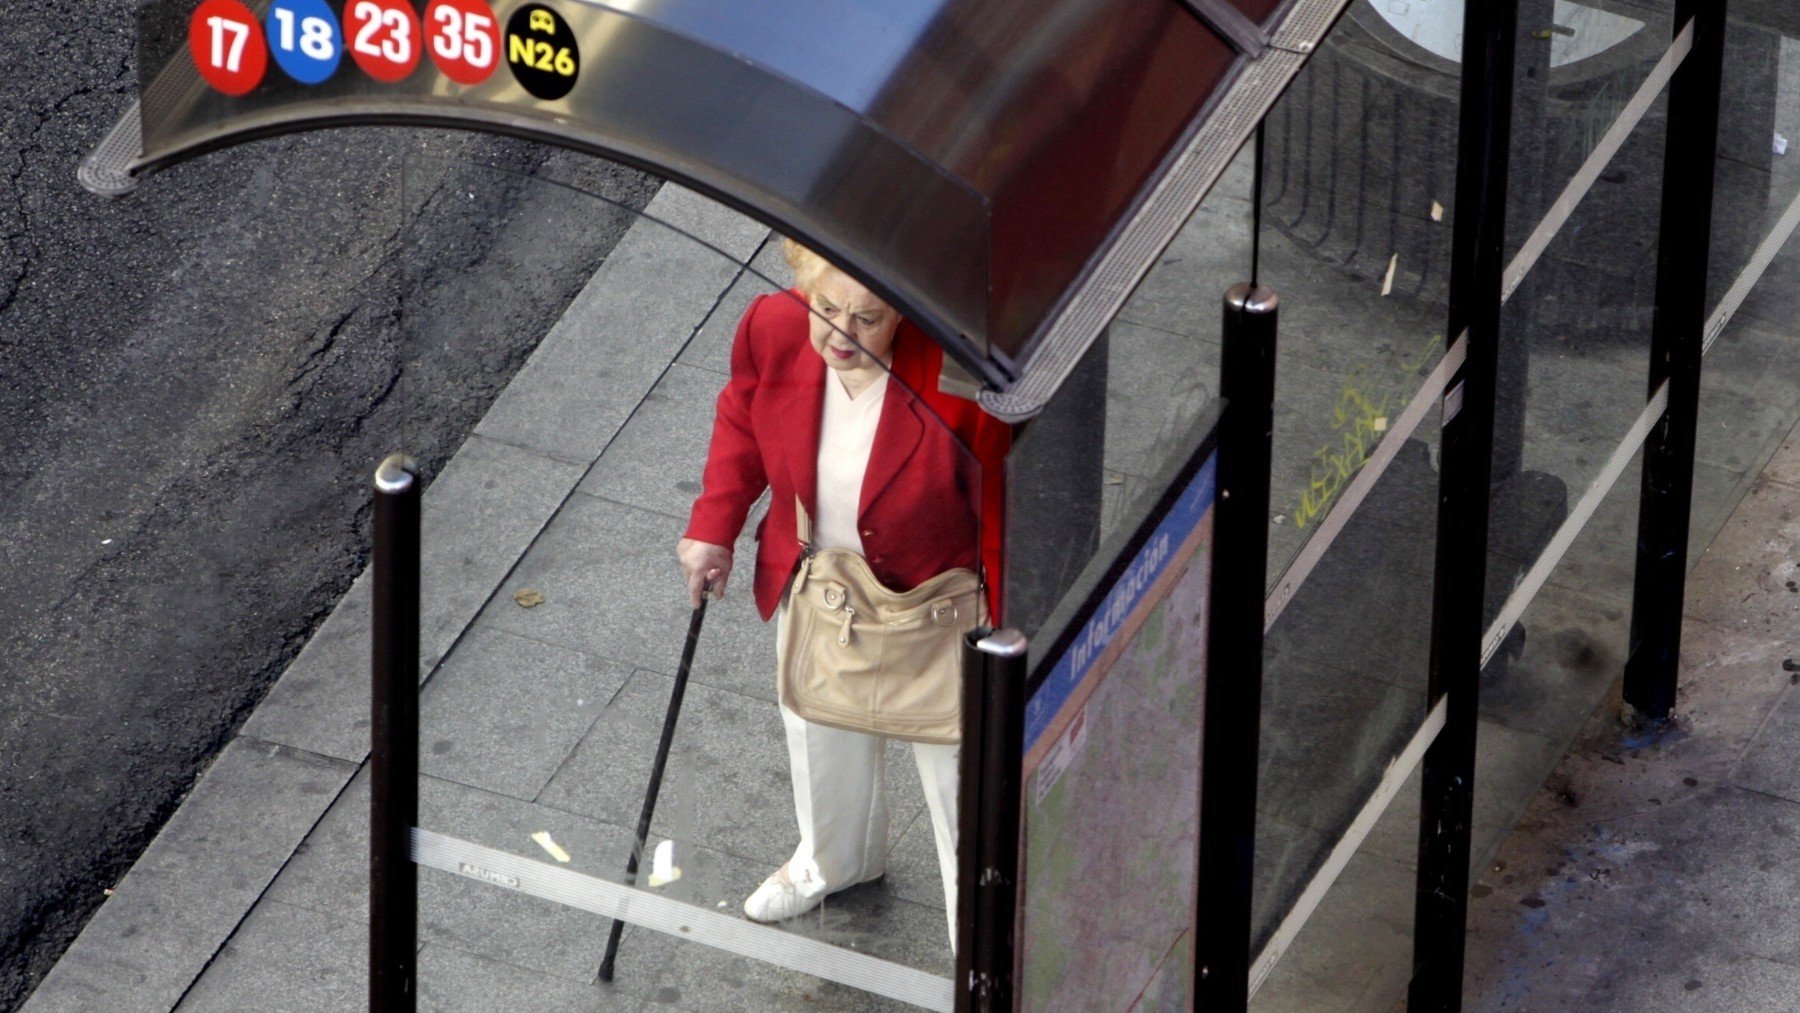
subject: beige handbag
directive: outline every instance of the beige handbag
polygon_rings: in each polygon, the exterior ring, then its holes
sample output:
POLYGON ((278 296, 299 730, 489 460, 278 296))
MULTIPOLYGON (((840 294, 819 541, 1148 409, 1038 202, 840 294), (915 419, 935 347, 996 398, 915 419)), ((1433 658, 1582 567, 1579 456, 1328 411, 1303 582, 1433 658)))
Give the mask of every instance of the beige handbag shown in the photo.
POLYGON ((964 634, 986 621, 985 593, 978 574, 966 568, 949 569, 907 592, 894 592, 879 582, 861 554, 845 549, 812 549, 805 510, 797 504, 799 533, 807 546, 790 585, 782 618, 778 682, 780 702, 806 720, 833 727, 922 743, 953 744, 961 741, 962 643, 964 634))

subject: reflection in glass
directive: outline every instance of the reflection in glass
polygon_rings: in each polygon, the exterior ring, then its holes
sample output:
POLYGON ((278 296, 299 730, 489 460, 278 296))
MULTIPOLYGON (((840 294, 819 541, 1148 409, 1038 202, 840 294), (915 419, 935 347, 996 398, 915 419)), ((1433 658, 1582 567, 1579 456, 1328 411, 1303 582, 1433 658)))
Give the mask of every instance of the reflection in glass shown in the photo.
MULTIPOLYGON (((767 232, 675 187, 664 187, 644 216, 545 180, 428 159, 408 171, 422 216, 474 222, 514 215, 553 239, 620 222, 629 228, 553 324, 503 316, 509 289, 546 283, 526 267, 534 253, 525 238, 475 257, 403 243, 408 298, 401 322, 406 370, 398 394, 409 412, 434 411, 443 373, 431 369, 449 328, 480 328, 492 337, 482 361, 495 399, 467 442, 431 466, 427 501, 422 762, 426 829, 616 882, 624 871, 691 609, 674 550, 683 536, 710 535, 735 564, 722 599, 710 602, 637 884, 675 902, 741 920, 747 898, 794 854, 797 831, 788 729, 776 704, 774 627, 766 622, 794 560, 771 550, 796 547, 791 500, 778 535, 765 483, 792 496, 800 472, 816 483, 817 456, 747 445, 736 488, 708 463, 721 391, 743 378, 748 356, 768 409, 752 422, 820 433, 831 347, 874 368, 850 405, 881 390, 862 485, 847 517, 814 510, 823 530, 859 540, 876 574, 900 587, 943 560, 907 558, 929 550, 976 571, 983 530, 984 471, 962 442, 1004 453, 1006 428, 936 389, 937 347, 895 317, 891 374, 860 317, 877 308, 838 284, 820 315, 788 285, 792 275, 767 232), (780 350, 749 340, 743 319, 780 317, 780 350), (695 529, 691 514, 701 492, 730 494, 731 504, 695 529), (947 427, 938 409, 965 406, 956 424, 979 435, 947 427), (809 390, 774 360, 808 366, 809 390), (918 537, 919 511, 947 530, 918 537)), ((955 812, 954 763, 929 765, 937 804, 904 769, 918 766, 908 743, 860 743, 869 807, 852 838, 859 868, 818 870, 827 887, 806 912, 763 910, 780 931, 910 965, 941 981, 951 970, 940 830, 955 830, 930 811, 955 812)), ((421 874, 423 940, 542 973, 592 978, 609 920, 430 869, 421 874)), ((641 1002, 677 994, 683 1004, 765 1007, 798 1001, 802 993, 828 1005, 887 1008, 880 997, 636 927, 626 931, 608 1001, 641 1002)), ((845 761, 824 756, 814 768, 842 773, 845 761)))
POLYGON ((1171 242, 1110 325, 1041 414, 1022 427, 1008 463, 1008 623, 1033 637, 1105 539, 1117 534, 1143 498, 1160 492, 1153 478, 1183 458, 1191 425, 1217 404, 1221 307, 1227 288, 1251 277, 1252 147, 1247 145, 1171 242))

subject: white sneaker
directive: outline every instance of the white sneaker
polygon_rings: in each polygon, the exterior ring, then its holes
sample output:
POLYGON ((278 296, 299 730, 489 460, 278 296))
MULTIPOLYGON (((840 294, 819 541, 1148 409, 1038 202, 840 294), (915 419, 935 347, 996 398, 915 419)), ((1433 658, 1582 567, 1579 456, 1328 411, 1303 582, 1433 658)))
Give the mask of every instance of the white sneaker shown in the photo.
POLYGON ((809 875, 803 876, 801 883, 797 885, 789 881, 786 864, 766 879, 745 901, 743 907, 746 916, 752 921, 770 923, 788 920, 813 909, 822 901, 827 891, 824 883, 809 875))

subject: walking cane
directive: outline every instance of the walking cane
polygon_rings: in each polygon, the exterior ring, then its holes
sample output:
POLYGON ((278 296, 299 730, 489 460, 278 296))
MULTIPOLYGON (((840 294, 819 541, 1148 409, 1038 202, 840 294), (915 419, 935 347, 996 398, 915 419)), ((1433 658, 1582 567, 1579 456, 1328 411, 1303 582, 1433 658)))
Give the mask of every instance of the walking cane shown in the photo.
MULTIPOLYGON (((635 844, 628 858, 624 880, 627 885, 635 885, 640 855, 645 847, 678 716, 706 610, 709 587, 702 592, 699 605, 693 609, 662 730, 661 736, 636 832, 635 844)), ((599 968, 598 977, 601 982, 612 982, 614 965, 624 926, 624 921, 615 919, 612 924, 604 956, 599 968)))

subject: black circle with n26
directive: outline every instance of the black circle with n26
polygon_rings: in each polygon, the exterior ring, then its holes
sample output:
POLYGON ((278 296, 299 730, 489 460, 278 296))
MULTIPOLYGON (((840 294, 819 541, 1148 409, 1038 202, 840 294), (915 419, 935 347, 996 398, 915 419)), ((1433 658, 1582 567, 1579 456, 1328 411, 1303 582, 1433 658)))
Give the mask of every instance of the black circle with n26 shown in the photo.
POLYGON ((562 98, 572 90, 579 76, 580 60, 577 40, 570 26, 557 12, 542 4, 528 4, 516 10, 508 19, 505 44, 508 64, 516 80, 529 93, 540 100, 551 101, 562 98))

